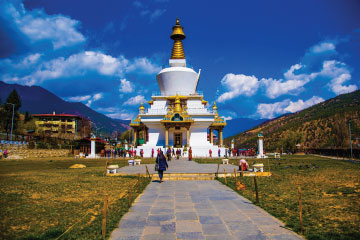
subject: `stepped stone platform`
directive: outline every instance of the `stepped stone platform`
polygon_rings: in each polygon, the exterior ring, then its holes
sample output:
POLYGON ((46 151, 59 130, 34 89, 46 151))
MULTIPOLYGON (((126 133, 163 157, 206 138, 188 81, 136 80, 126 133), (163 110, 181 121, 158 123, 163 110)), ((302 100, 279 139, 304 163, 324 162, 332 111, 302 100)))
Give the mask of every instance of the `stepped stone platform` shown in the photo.
MULTIPOLYGON (((219 169, 217 164, 200 164, 193 161, 189 161, 185 158, 181 158, 178 160, 174 159, 168 162, 169 167, 164 173, 164 180, 211 180, 215 179, 217 172, 219 177, 224 177, 225 175, 228 177, 234 176, 234 168, 239 177, 238 165, 228 164, 220 164, 222 159, 219 159, 219 169)), ((156 164, 141 164, 143 165, 127 166, 118 169, 118 173, 114 174, 107 174, 110 176, 132 175, 136 175, 141 174, 142 176, 146 176, 146 168, 147 166, 150 175, 154 180, 158 180, 157 173, 154 169, 156 164)), ((269 176, 272 174, 268 172, 244 172, 244 176, 269 176)))

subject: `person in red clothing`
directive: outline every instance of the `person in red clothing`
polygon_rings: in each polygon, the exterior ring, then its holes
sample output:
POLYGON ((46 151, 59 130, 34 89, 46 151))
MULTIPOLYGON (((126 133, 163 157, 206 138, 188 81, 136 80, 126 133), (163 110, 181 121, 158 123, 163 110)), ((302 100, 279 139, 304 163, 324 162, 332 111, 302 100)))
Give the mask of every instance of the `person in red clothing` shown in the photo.
POLYGON ((142 159, 143 157, 143 155, 144 153, 142 148, 140 151, 140 155, 142 159))
POLYGON ((212 156, 212 151, 213 150, 209 149, 209 153, 210 159, 212 156))
POLYGON ((154 155, 154 149, 152 148, 151 156, 153 159, 154 155))
POLYGON ((233 156, 236 157, 236 152, 237 152, 235 147, 234 149, 233 147, 232 152, 233 156))
POLYGON ((137 151, 135 149, 134 152, 134 158, 136 155, 137 151))

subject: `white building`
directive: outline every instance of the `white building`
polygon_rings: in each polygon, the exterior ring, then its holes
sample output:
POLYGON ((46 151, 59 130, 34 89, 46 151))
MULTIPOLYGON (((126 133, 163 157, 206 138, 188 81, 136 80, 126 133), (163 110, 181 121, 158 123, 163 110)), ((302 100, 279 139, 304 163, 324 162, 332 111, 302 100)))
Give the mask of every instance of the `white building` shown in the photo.
POLYGON ((226 125, 225 119, 219 117, 215 102, 211 110, 208 107, 208 102, 204 100, 203 94, 196 90, 200 75, 200 69, 197 74, 193 69, 186 67, 186 61, 181 40, 186 38, 178 19, 177 20, 170 38, 174 40, 173 50, 169 62, 170 66, 161 70, 156 77, 160 88, 160 93, 153 93, 152 98, 148 103, 151 107, 147 110, 141 103, 138 116, 132 121, 130 125, 134 130, 134 144, 138 153, 143 149, 145 158, 150 156, 153 148, 155 152, 159 148, 163 149, 168 147, 175 148, 192 148, 193 156, 209 156, 209 150, 212 151, 213 156, 217 156, 219 148, 222 156, 226 153, 223 144, 223 129, 226 125), (217 131, 217 137, 218 141, 214 143, 214 131, 217 131))

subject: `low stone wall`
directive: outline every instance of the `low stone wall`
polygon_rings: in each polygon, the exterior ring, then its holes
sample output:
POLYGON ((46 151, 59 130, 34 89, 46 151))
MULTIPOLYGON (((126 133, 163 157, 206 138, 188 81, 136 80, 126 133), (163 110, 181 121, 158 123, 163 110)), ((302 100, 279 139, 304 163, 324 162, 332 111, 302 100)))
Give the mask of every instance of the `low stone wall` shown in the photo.
POLYGON ((62 157, 69 156, 71 153, 69 149, 29 149, 21 147, 20 148, 16 147, 11 147, 13 148, 6 148, 8 152, 8 158, 11 159, 35 158, 54 157, 62 157))

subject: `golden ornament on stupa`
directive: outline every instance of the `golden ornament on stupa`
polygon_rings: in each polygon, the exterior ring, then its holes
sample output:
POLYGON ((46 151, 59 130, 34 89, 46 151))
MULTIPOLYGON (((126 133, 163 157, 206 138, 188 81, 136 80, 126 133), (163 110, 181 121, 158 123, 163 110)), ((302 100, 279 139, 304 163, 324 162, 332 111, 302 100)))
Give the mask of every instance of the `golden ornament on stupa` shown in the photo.
POLYGON ((177 113, 181 113, 182 112, 180 99, 178 98, 180 97, 176 96, 175 103, 174 112, 177 113))
POLYGON ((144 107, 142 102, 139 108, 140 113, 144 113, 145 108, 144 107))
POLYGON ((181 26, 179 22, 179 18, 177 18, 176 23, 176 24, 173 28, 172 27, 173 31, 170 37, 170 38, 174 40, 173 51, 172 49, 171 59, 185 59, 185 56, 182 43, 182 40, 186 38, 186 37, 183 31, 183 27, 181 26))
POLYGON ((214 104, 212 108, 214 113, 215 111, 217 115, 217 109, 216 102, 214 102, 214 104))

